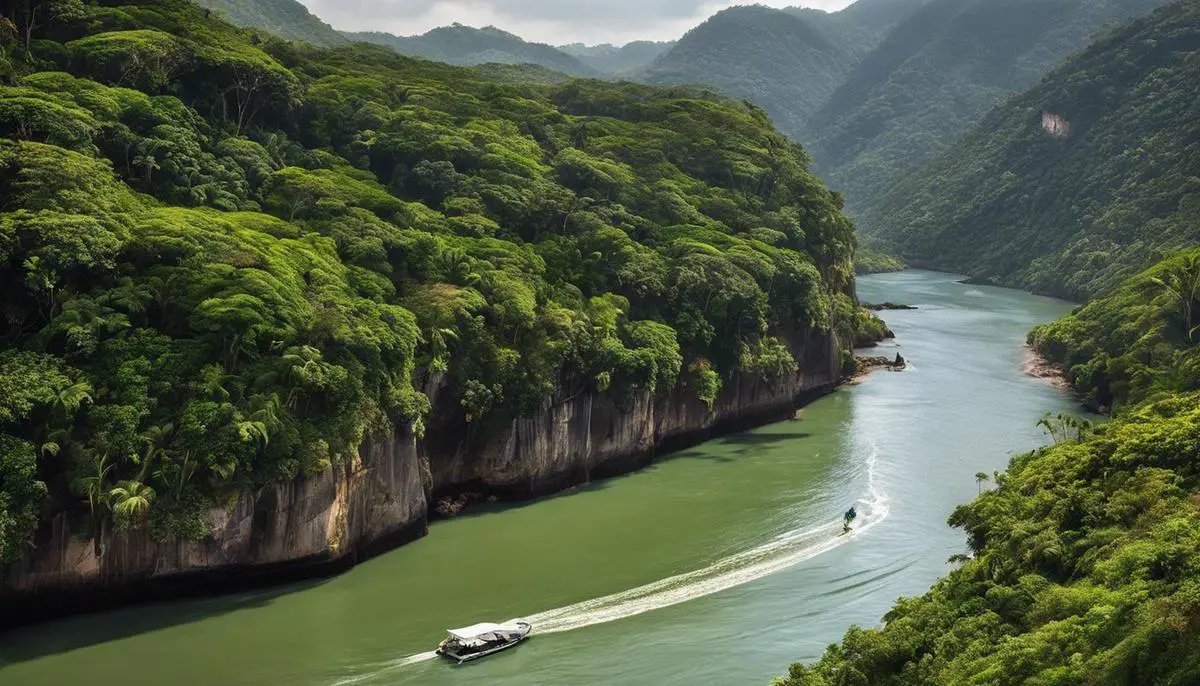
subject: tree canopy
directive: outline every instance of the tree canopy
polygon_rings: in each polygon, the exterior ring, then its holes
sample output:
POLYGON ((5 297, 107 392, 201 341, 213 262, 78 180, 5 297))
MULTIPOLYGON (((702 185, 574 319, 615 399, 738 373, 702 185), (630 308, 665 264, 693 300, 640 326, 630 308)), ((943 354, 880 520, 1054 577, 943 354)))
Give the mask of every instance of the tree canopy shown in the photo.
POLYGON ((185 0, 124 4, 13 0, 0 5, 19 30, 0 36, 10 71, 0 76, 0 389, 0 549, 7 560, 19 556, 37 521, 62 510, 97 524, 110 517, 120 526, 148 525, 157 536, 203 536, 197 514, 216 498, 352 459, 366 435, 392 431, 423 432, 430 383, 480 431, 543 407, 559 393, 668 393, 682 386, 710 404, 733 374, 775 377, 797 367, 784 343, 792 333, 822 332, 850 345, 864 319, 852 296, 854 232, 839 202, 807 169, 805 152, 775 131, 761 110, 691 89, 559 80, 539 85, 496 82, 485 73, 412 59, 364 43, 325 49, 237 29, 185 0))
MULTIPOLYGON (((1089 400, 1116 403, 1113 421, 1098 426, 1065 418, 1044 420, 1055 444, 1016 458, 975 501, 956 509, 948 523, 965 531, 970 553, 951 560, 961 564, 920 598, 900 598, 877 630, 853 627, 813 665, 793 665, 777 686, 972 684, 1193 684, 1200 680, 1200 639, 1195 630, 1200 613, 1200 519, 1195 495, 1200 485, 1200 332, 1190 318, 1200 307, 1200 252, 1193 250, 1173 257, 1063 320, 1037 329, 1030 337, 1038 347, 1069 364, 1069 377, 1089 400)), ((980 491, 988 475, 979 474, 980 491)))
POLYGON ((1200 57, 1200 2, 1182 0, 1109 33, 1057 69, 1035 87, 995 108, 970 132, 935 162, 897 184, 863 220, 872 240, 910 262, 966 272, 978 278, 1078 300, 1110 292, 1127 279, 1174 251, 1200 243, 1200 57))

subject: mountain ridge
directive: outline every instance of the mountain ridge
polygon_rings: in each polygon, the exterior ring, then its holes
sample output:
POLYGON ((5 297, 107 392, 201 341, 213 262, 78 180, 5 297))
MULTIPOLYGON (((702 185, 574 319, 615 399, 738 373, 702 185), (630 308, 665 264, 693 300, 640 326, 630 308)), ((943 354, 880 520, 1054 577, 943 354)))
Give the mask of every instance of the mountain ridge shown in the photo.
POLYGON ((1200 95, 1200 1, 1178 2, 1112 31, 1064 63, 1034 87, 1003 102, 937 159, 906 177, 880 198, 878 206, 859 219, 871 239, 912 261, 971 274, 977 278, 1074 299, 1086 299, 1108 291, 1173 250, 1200 243, 1200 95))

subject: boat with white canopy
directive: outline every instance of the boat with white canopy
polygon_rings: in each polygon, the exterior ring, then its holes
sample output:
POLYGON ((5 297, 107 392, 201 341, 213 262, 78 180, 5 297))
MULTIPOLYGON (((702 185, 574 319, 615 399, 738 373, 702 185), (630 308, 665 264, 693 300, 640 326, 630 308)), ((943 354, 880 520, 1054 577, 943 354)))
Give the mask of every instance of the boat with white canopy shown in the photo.
POLYGON ((510 620, 503 623, 480 623, 466 627, 448 630, 449 635, 439 646, 436 653, 461 663, 495 653, 515 645, 528 636, 532 628, 528 622, 517 620, 510 620))

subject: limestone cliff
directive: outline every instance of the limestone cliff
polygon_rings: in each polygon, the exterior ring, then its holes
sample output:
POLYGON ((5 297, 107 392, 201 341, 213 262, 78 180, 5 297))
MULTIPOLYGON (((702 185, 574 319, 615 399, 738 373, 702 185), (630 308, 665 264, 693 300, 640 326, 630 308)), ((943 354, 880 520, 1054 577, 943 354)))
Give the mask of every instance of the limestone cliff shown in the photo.
POLYGON ((269 582, 334 571, 424 534, 432 495, 475 487, 509 498, 532 497, 648 464, 655 454, 705 439, 717 433, 786 417, 805 396, 832 388, 839 379, 838 345, 830 336, 795 336, 790 343, 801 371, 772 381, 746 377, 730 380, 710 410, 684 383, 665 397, 642 393, 620 403, 603 394, 584 393, 552 399, 537 415, 513 420, 507 429, 476 436, 467 426, 456 400, 436 378, 427 385, 434 407, 425 439, 399 435, 365 442, 356 461, 243 496, 206 514, 210 535, 202 541, 155 542, 144 528, 120 531, 105 528, 98 541, 76 536, 63 515, 56 518, 44 540, 10 571, 0 591, 0 603, 11 610, 0 616, 1 625, 155 597, 269 582))

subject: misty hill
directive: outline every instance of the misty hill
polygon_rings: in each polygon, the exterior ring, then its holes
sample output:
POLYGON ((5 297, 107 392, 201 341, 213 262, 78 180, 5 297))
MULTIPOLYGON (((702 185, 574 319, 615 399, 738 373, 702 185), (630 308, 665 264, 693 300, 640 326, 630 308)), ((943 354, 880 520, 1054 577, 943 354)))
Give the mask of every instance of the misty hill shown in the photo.
POLYGON ((528 42, 515 35, 493 27, 476 28, 455 24, 450 26, 437 28, 421 35, 404 37, 378 32, 345 33, 351 39, 369 42, 388 47, 403 55, 419 57, 451 64, 468 66, 489 63, 514 64, 532 64, 573 76, 598 76, 599 72, 576 58, 548 45, 528 42))
POLYGON ((811 138, 805 138, 822 174, 846 194, 850 208, 860 211, 868 207, 889 183, 951 145, 959 135, 1004 96, 1032 86, 1068 54, 1085 46, 1097 30, 1147 13, 1165 3, 1161 0, 930 0, 892 29, 880 45, 859 63, 810 122, 811 138))
POLYGON ((350 40, 309 12, 305 6, 295 0, 195 0, 196 4, 213 11, 221 17, 238 26, 260 29, 284 38, 302 41, 321 46, 330 47, 348 44, 350 40))
MULTIPOLYGON (((878 31, 887 24, 865 9, 848 15, 849 10, 833 14, 807 9, 777 10, 761 6, 741 6, 722 11, 690 31, 672 48, 640 74, 640 79, 653 84, 701 83, 714 86, 732 96, 747 99, 763 107, 782 130, 795 138, 802 137, 809 116, 820 108, 850 73, 851 69, 880 38, 878 31)), ((919 0, 891 0, 885 3, 890 8, 902 5, 916 6, 919 0)))
POLYGON ((623 74, 645 67, 674 46, 674 41, 657 42, 651 41, 635 41, 620 47, 609 44, 589 46, 580 43, 558 46, 559 50, 573 56, 599 72, 615 75, 623 74))
POLYGON ((1200 0, 1188 0, 1168 7, 1111 33, 1068 61, 1032 89, 993 109, 971 132, 928 167, 898 183, 860 223, 875 229, 875 237, 899 250, 905 258, 1018 287, 1080 299, 1111 291, 1119 283, 1176 249, 1200 244, 1200 53, 1200 0))

